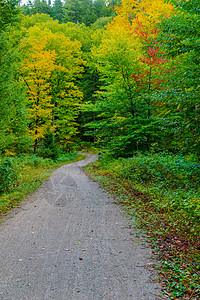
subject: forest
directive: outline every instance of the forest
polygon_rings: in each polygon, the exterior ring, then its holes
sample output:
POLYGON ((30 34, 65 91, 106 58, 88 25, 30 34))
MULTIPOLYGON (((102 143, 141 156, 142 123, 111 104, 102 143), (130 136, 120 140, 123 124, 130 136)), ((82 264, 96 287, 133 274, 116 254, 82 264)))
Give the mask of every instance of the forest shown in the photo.
POLYGON ((36 0, 20 7, 17 1, 9 1, 1 0, 1 43, 0 47, 1 55, 1 126, 0 149, 1 155, 13 155, 29 151, 44 154, 45 139, 52 139, 56 148, 70 151, 83 141, 93 142, 99 147, 106 147, 115 157, 128 157, 139 151, 144 152, 161 152, 168 151, 174 154, 190 154, 199 158, 200 153, 199 118, 200 118, 199 95, 199 6, 197 1, 125 1, 118 7, 114 2, 106 3, 100 0, 94 2, 86 0, 79 2, 75 0, 62 2, 58 0, 51 6, 50 2, 36 0))
POLYGON ((139 223, 143 227, 161 242, 156 247, 167 272, 165 283, 169 288, 164 291, 173 299, 197 299, 200 292, 199 279, 200 267, 197 254, 200 248, 199 232, 200 204, 200 103, 199 99, 200 89, 199 75, 200 57, 200 3, 196 0, 65 0, 34 0, 22 5, 19 0, 0 0, 0 171, 0 188, 2 213, 14 205, 21 195, 15 196, 15 203, 8 194, 15 195, 20 186, 24 187, 26 180, 22 174, 24 169, 37 173, 34 168, 63 163, 71 157, 77 159, 76 152, 84 149, 101 152, 100 158, 94 167, 87 167, 88 173, 110 190, 124 196, 123 187, 128 193, 122 202, 131 215, 134 207, 139 207, 140 220, 146 220, 146 225, 139 223), (137 198, 134 204, 130 197, 137 198))

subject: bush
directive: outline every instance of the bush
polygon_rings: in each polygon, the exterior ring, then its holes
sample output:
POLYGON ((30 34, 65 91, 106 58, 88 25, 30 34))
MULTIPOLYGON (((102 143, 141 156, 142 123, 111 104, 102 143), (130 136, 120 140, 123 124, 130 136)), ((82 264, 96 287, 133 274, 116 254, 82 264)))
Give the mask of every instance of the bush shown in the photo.
POLYGON ((8 158, 6 159, 0 163, 0 191, 1 195, 2 193, 10 191, 15 185, 17 180, 17 172, 15 166, 14 168, 13 160, 8 158))
POLYGON ((33 155, 25 157, 24 164, 28 165, 32 167, 37 167, 35 168, 42 166, 47 166, 53 164, 53 161, 51 159, 45 158, 44 160, 44 158, 33 155))
POLYGON ((200 214, 200 165, 194 157, 160 153, 162 154, 148 154, 144 155, 140 154, 130 158, 124 158, 114 159, 105 154, 100 160, 101 169, 107 170, 105 171, 113 176, 112 177, 122 182, 127 180, 133 183, 138 188, 145 192, 150 193, 153 198, 154 203, 157 208, 167 208, 173 211, 177 211, 182 212, 192 219, 199 220, 200 214))
POLYGON ((72 161, 73 160, 77 158, 78 156, 78 154, 76 153, 61 153, 60 157, 56 160, 57 163, 66 162, 72 161))
MULTIPOLYGON (((150 182, 158 185, 162 185, 162 187, 175 189, 180 188, 188 189, 195 188, 199 188, 200 182, 200 165, 197 161, 189 159, 191 157, 183 156, 173 155, 161 153, 162 154, 149 154, 143 155, 139 154, 133 157, 129 158, 121 158, 113 162, 115 169, 119 175, 125 177, 123 178, 132 179, 137 182, 144 183, 150 182)), ((106 158, 102 160, 102 164, 107 163, 106 158)))
POLYGON ((53 160, 56 160, 59 156, 59 151, 56 146, 54 140, 53 134, 50 132, 45 135, 43 142, 43 144, 38 153, 38 155, 44 158, 49 158, 53 160))

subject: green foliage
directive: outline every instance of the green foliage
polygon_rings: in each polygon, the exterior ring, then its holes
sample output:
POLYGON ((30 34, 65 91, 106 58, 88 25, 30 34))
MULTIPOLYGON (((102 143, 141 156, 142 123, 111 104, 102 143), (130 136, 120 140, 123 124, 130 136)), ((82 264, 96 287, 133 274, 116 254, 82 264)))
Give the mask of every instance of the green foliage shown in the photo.
POLYGON ((200 182, 200 165, 197 161, 195 162, 190 160, 191 157, 175 155, 158 153, 156 154, 136 155, 131 158, 127 159, 120 159, 120 165, 122 165, 122 169, 120 168, 119 174, 122 174, 127 178, 138 182, 145 183, 157 184, 163 188, 169 188, 176 189, 181 188, 188 189, 195 188, 199 188, 200 182))
POLYGON ((53 13, 53 9, 50 4, 50 3, 45 0, 39 1, 41 0, 35 0, 33 1, 29 0, 28 3, 27 3, 22 6, 22 10, 24 14, 25 15, 42 14, 49 14, 51 17, 53 13))
POLYGON ((53 10, 52 15, 54 19, 60 21, 58 22, 62 22, 64 18, 64 13, 63 4, 61 0, 55 0, 53 6, 53 10))
POLYGON ((0 175, 1 184, 0 187, 4 189, 0 191, 0 215, 6 212, 12 208, 18 206, 22 199, 38 188, 40 184, 50 176, 53 170, 65 164, 79 160, 85 158, 85 156, 74 153, 63 153, 57 161, 52 160, 48 158, 44 158, 33 155, 24 155, 16 156, 11 159, 2 159, 0 166, 0 175))
POLYGON ((97 68, 101 75, 101 86, 100 91, 97 91, 95 103, 89 107, 95 116, 95 120, 89 124, 87 124, 88 134, 92 135, 92 131, 96 135, 98 144, 105 147, 116 156, 122 156, 126 157, 131 155, 138 150, 147 150, 152 142, 158 140, 159 121, 154 116, 149 114, 150 107, 146 95, 146 91, 143 95, 138 92, 136 83, 132 76, 140 67, 137 58, 137 47, 134 43, 130 43, 129 39, 124 31, 124 36, 115 37, 110 40, 105 37, 99 48, 93 48, 93 55, 94 59, 97 63, 97 68))
MULTIPOLYGON (((45 24, 47 28, 50 22, 52 25, 53 18, 51 17, 47 14, 42 13, 38 13, 30 16, 29 15, 23 16, 22 17, 21 23, 24 28, 29 29, 31 27, 32 27, 37 24, 45 23, 45 24)), ((55 24, 54 22, 53 24, 55 24)))
POLYGON ((84 1, 76 0, 65 0, 64 11, 65 9, 65 22, 72 22, 77 24, 79 23, 83 23, 87 26, 89 26, 97 20, 98 18, 110 15, 105 2, 102 0, 98 0, 94 1, 90 0, 82 0, 84 1))
POLYGON ((37 0, 32 1, 28 0, 30 1, 22 7, 24 15, 29 15, 29 16, 37 14, 47 14, 51 16, 54 20, 58 20, 60 24, 61 23, 72 22, 76 24, 83 24, 83 23, 87 26, 89 26, 97 20, 98 18, 110 16, 112 14, 112 10, 108 10, 105 1, 101 0, 97 0, 93 2, 92 0, 67 0, 63 1, 59 0, 55 0, 52 5, 48 2, 47 4, 46 0, 41 0, 43 1, 37 0))
POLYGON ((110 156, 103 156, 100 162, 102 168, 111 172, 114 177, 133 182, 143 186, 147 192, 156 197, 154 201, 155 207, 168 209, 172 211, 179 211, 181 215, 186 215, 191 219, 198 221, 200 216, 200 192, 199 188, 200 184, 200 165, 198 161, 193 159, 195 157, 174 155, 166 153, 152 154, 138 154, 128 158, 111 159, 110 156))
POLYGON ((159 268, 163 282, 163 292, 171 299, 198 299, 200 294, 199 285, 199 240, 200 228, 199 224, 200 214, 200 201, 199 178, 200 166, 198 161, 194 155, 186 156, 173 155, 165 153, 146 155, 139 153, 131 158, 124 158, 114 159, 113 156, 106 154, 100 155, 99 161, 85 168, 92 178, 96 180, 110 192, 116 196, 115 201, 123 207, 129 215, 131 220, 130 227, 132 223, 146 233, 146 237, 152 242, 153 252, 159 260, 159 268))
POLYGON ((22 83, 20 79, 21 58, 21 54, 19 50, 19 40, 21 39, 22 33, 17 26, 10 26, 13 21, 17 18, 18 10, 15 6, 16 1, 3 1, 4 3, 0 9, 3 17, 2 21, 5 26, 1 26, 0 39, 0 100, 0 153, 2 154, 7 152, 18 153, 25 150, 24 149, 30 141, 26 135, 27 115, 24 91, 22 83), (4 16, 4 9, 7 9, 4 16), (2 28, 5 31, 1 31, 2 28))
POLYGON ((199 91, 200 86, 199 83, 200 51, 199 45, 200 39, 200 26, 199 1, 193 0, 187 1, 175 1, 177 6, 177 13, 170 19, 161 23, 161 35, 160 37, 167 53, 176 63, 176 67, 171 75, 168 93, 162 93, 157 95, 157 99, 160 101, 165 101, 169 112, 164 116, 164 123, 163 130, 168 131, 169 134, 167 138, 169 147, 173 148, 173 150, 185 153, 191 152, 200 155, 200 126, 199 91))
POLYGON ((69 153, 61 152, 59 156, 56 161, 58 163, 68 162, 78 159, 79 155, 76 153, 71 152, 69 153))
POLYGON ((18 8, 19 0, 0 0, 0 32, 6 29, 7 26, 12 24, 18 20, 19 9, 18 8))
POLYGON ((44 158, 49 158, 56 161, 59 156, 59 152, 58 148, 57 148, 54 140, 55 140, 54 134, 50 132, 44 135, 43 142, 42 146, 39 150, 39 151, 38 155, 44 158))
POLYGON ((91 23, 91 29, 94 30, 101 29, 105 28, 106 25, 112 21, 112 17, 102 17, 98 18, 92 25, 91 23))
POLYGON ((19 164, 19 171, 22 170, 23 167, 29 166, 33 168, 42 167, 44 167, 53 164, 53 162, 52 160, 48 158, 44 158, 34 155, 22 155, 20 156, 15 158, 15 164, 19 164))
POLYGON ((13 160, 8 158, 0 162, 0 194, 10 191, 13 189, 16 183, 17 179, 17 174, 15 166, 13 164, 13 160))

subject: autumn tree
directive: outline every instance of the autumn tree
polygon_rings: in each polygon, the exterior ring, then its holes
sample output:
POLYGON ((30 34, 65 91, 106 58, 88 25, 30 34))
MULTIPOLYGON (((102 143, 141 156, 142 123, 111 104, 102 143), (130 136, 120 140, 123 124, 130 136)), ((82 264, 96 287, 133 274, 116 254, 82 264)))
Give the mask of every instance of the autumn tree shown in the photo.
MULTIPOLYGON (((47 133, 52 132, 54 136, 54 141, 59 145, 63 147, 68 147, 77 133, 78 126, 77 121, 81 103, 82 93, 77 85, 77 81, 80 77, 85 63, 82 58, 81 43, 75 40, 73 41, 62 32, 56 29, 54 33, 44 25, 44 29, 40 28, 39 22, 36 26, 30 27, 27 33, 29 38, 24 39, 23 46, 26 51, 26 57, 24 57, 23 77, 27 87, 27 96, 29 104, 29 116, 32 121, 29 126, 30 132, 35 142, 34 150, 36 150, 47 133)), ((61 25, 52 21, 59 28, 61 25)), ((48 25, 52 28, 52 23, 48 25)), ((42 27, 45 23, 41 23, 42 27)))
POLYGON ((28 47, 28 52, 25 52, 26 56, 24 59, 22 70, 23 79, 27 87, 28 107, 30 123, 29 126, 29 132, 32 137, 34 141, 34 152, 35 154, 41 140, 45 134, 49 130, 53 130, 52 123, 52 109, 53 105, 51 103, 52 96, 51 95, 51 86, 49 81, 52 73, 55 67, 55 51, 45 50, 46 41, 39 39, 34 39, 30 36, 28 43, 30 43, 31 47, 32 48, 28 47))
POLYGON ((48 36, 47 48, 54 49, 57 55, 55 63, 55 68, 52 74, 51 80, 52 94, 52 102, 54 106, 53 119, 55 127, 56 140, 63 147, 70 148, 70 144, 73 142, 73 138, 77 135, 78 130, 78 126, 77 119, 78 118, 83 94, 80 90, 77 84, 80 77, 84 69, 83 68, 85 62, 82 58, 81 44, 77 40, 73 41, 70 38, 66 37, 64 33, 57 33, 48 36))
POLYGON ((160 87, 162 71, 157 77, 154 77, 165 60, 162 56, 162 52, 156 54, 159 50, 156 40, 159 30, 157 27, 159 23, 164 16, 169 16, 173 11, 173 6, 163 1, 156 2, 154 1, 123 1, 122 5, 116 9, 117 16, 113 20, 107 27, 108 35, 102 42, 99 48, 93 51, 97 66, 102 74, 103 85, 102 92, 98 93, 98 100, 95 106, 97 117, 96 122, 89 125, 91 127, 95 126, 97 135, 100 141, 111 148, 117 155, 130 155, 134 151, 140 148, 150 147, 150 136, 153 143, 157 135, 156 130, 158 122, 151 113, 152 109, 151 105, 153 100, 151 100, 153 90, 160 87), (140 74, 142 78, 140 82, 139 78, 140 74), (143 83, 143 89, 140 88, 143 83))

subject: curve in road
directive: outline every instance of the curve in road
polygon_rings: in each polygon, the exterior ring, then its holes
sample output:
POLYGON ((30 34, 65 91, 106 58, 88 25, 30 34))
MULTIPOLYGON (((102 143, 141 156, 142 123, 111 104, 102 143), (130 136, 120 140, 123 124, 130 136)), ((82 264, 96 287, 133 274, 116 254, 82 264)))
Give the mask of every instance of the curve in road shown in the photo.
POLYGON ((128 229, 128 220, 114 203, 112 197, 96 183, 89 179, 81 167, 97 159, 95 155, 89 155, 85 160, 67 165, 57 169, 47 181, 24 203, 19 211, 14 210, 0 226, 1 231, 0 240, 0 257, 1 261, 0 276, 0 300, 48 300, 52 299, 65 300, 77 299, 86 300, 114 299, 121 300, 131 299, 138 300, 162 299, 157 285, 152 279, 152 273, 145 266, 151 263, 150 256, 151 249, 140 240, 135 237, 132 229, 128 229))

